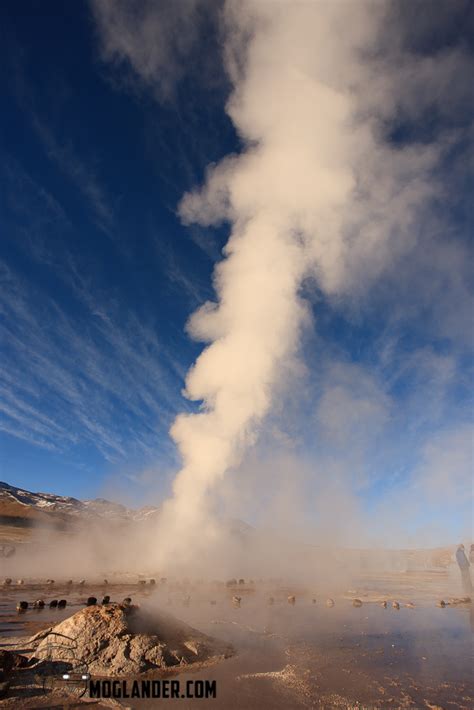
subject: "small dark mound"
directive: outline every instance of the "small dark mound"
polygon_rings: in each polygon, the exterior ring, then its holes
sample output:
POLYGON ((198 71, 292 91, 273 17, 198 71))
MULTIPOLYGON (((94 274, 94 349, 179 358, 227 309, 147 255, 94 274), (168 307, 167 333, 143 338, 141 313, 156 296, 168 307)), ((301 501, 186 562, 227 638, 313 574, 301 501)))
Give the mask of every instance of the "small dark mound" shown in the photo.
POLYGON ((28 663, 28 659, 27 657, 12 651, 5 650, 1 649, 0 652, 0 666, 4 671, 6 673, 25 667, 28 663))

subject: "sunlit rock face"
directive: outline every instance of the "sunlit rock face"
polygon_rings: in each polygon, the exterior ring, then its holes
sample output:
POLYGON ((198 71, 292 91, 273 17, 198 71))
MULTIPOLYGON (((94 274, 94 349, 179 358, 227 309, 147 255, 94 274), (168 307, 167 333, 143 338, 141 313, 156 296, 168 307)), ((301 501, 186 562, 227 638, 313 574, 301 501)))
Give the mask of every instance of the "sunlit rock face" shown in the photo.
POLYGON ((108 676, 125 676, 168 667, 225 658, 232 654, 232 649, 228 645, 199 632, 169 615, 161 614, 150 616, 137 609, 116 604, 87 607, 42 634, 35 652, 37 658, 74 664, 78 662, 85 663, 91 673, 108 676))

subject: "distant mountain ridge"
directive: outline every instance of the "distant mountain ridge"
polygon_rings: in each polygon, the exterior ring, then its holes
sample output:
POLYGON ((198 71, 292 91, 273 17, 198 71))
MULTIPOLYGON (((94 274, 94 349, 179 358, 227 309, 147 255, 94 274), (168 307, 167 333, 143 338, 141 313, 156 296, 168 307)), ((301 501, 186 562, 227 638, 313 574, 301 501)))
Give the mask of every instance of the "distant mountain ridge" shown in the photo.
POLYGON ((91 519, 105 519, 118 522, 138 522, 151 519, 159 514, 159 508, 154 506, 146 506, 139 509, 131 509, 121 504, 109 501, 103 498, 88 500, 80 500, 72 497, 40 492, 32 492, 9 484, 5 482, 0 482, 0 518, 28 518, 45 522, 49 519, 64 521, 78 519, 84 520, 91 519))

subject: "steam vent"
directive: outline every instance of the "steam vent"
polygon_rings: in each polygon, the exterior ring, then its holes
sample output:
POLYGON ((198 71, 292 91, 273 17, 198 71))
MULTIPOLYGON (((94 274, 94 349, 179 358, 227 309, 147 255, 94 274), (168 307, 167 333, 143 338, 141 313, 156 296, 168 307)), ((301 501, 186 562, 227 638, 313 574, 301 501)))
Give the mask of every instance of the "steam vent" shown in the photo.
POLYGON ((74 664, 86 664, 90 673, 103 676, 127 676, 157 669, 163 669, 179 665, 207 662, 223 659, 232 655, 233 649, 227 644, 203 634, 169 615, 160 613, 151 615, 135 609, 130 610, 118 604, 109 604, 105 606, 88 606, 60 623, 35 637, 39 642, 34 654, 37 659, 74 664))

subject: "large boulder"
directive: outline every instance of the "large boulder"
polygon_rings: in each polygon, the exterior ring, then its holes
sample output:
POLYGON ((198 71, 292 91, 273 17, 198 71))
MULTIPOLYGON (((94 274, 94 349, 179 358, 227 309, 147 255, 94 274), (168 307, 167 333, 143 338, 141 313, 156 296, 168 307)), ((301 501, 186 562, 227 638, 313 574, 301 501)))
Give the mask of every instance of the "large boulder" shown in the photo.
POLYGON ((136 609, 117 604, 87 607, 42 634, 34 654, 37 659, 67 663, 73 667, 79 665, 95 675, 114 676, 128 676, 167 667, 228 657, 232 652, 231 647, 198 631, 169 615, 162 613, 152 615, 136 609))

